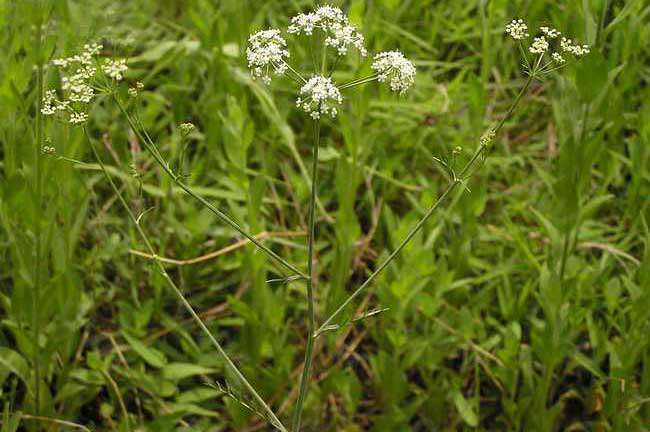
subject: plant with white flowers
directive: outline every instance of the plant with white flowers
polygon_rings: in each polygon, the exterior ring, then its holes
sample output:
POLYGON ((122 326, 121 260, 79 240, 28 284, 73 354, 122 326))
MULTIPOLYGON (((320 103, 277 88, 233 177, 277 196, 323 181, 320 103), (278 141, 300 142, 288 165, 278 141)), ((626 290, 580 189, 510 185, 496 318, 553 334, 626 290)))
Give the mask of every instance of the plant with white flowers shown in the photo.
POLYGON ((341 9, 331 6, 320 6, 315 11, 299 14, 292 18, 286 33, 296 36, 306 36, 311 39, 310 48, 317 47, 313 57, 320 60, 320 65, 314 60, 313 75, 306 77, 288 63, 289 55, 286 41, 278 29, 263 30, 250 36, 247 57, 249 67, 253 76, 268 84, 271 76, 270 71, 274 71, 276 75, 284 75, 299 85, 296 106, 314 121, 314 134, 310 201, 309 202, 307 276, 306 280, 308 308, 308 335, 298 399, 294 411, 292 430, 300 430, 302 411, 310 380, 313 344, 317 336, 313 287, 314 268, 315 206, 317 198, 317 167, 320 137, 320 122, 324 117, 335 118, 343 102, 342 91, 374 81, 387 84, 391 91, 402 94, 415 84, 416 67, 399 51, 382 52, 375 55, 371 67, 373 74, 337 84, 332 77, 333 70, 328 70, 328 56, 334 56, 334 65, 338 65, 340 58, 353 50, 363 58, 368 54, 364 44, 364 37, 350 21, 341 9))
MULTIPOLYGON (((314 285, 315 206, 317 199, 319 150, 321 121, 336 118, 344 101, 344 91, 375 81, 387 86, 392 92, 403 94, 414 85, 416 73, 415 65, 399 51, 386 51, 372 55, 371 74, 341 83, 335 81, 328 59, 334 55, 334 65, 338 65, 341 57, 355 51, 362 57, 368 56, 363 36, 340 9, 330 6, 321 6, 314 11, 293 17, 286 33, 298 37, 308 36, 320 52, 315 53, 312 73, 304 75, 291 65, 288 43, 279 29, 262 30, 249 37, 246 57, 252 76, 268 84, 274 76, 284 76, 296 82, 296 105, 301 115, 306 115, 313 127, 312 164, 308 216, 306 272, 280 256, 198 192, 184 181, 185 177, 168 162, 145 129, 138 115, 139 93, 145 86, 139 82, 132 84, 125 93, 129 96, 126 102, 122 99, 119 86, 126 81, 127 61, 119 59, 97 60, 102 49, 101 45, 86 45, 82 54, 52 61, 52 65, 61 72, 60 97, 56 90, 47 90, 41 102, 41 112, 45 115, 62 114, 72 125, 81 125, 97 162, 139 233, 162 277, 211 342, 224 364, 229 376, 245 394, 235 393, 226 382, 225 392, 265 419, 277 429, 284 432, 289 431, 241 372, 197 314, 166 270, 140 222, 141 218, 135 215, 104 164, 86 126, 89 105, 97 94, 103 93, 112 98, 140 142, 175 185, 206 208, 221 221, 247 239, 282 268, 283 277, 276 280, 285 283, 298 281, 306 284, 308 319, 304 364, 291 428, 292 432, 300 432, 303 408, 310 382, 313 351, 316 338, 326 332, 335 331, 350 322, 334 322, 342 313, 378 276, 398 256, 444 201, 457 188, 468 190, 466 183, 483 160, 502 127, 512 114, 533 80, 567 65, 567 54, 577 58, 589 54, 589 46, 574 43, 552 27, 541 27, 539 34, 530 41, 528 25, 519 18, 506 25, 505 32, 519 44, 528 78, 501 120, 478 137, 478 147, 461 169, 456 169, 456 161, 463 158, 461 147, 453 148, 451 161, 435 158, 445 169, 450 181, 443 193, 416 223, 389 256, 316 328, 314 285)), ((196 128, 189 122, 178 126, 183 140, 196 128)), ((353 321, 376 315, 386 309, 376 309, 353 321)), ((55 149, 49 145, 42 148, 45 154, 54 154, 55 149)))
MULTIPOLYGON (((287 42, 279 29, 270 29, 257 32, 250 36, 247 51, 247 62, 253 76, 261 79, 266 85, 271 82, 271 70, 276 75, 284 75, 301 85, 296 105, 317 121, 323 114, 334 118, 338 112, 336 106, 344 102, 340 91, 373 81, 386 82, 392 91, 402 94, 414 84, 416 72, 415 66, 399 51, 382 52, 376 55, 371 67, 376 72, 371 75, 340 84, 334 82, 327 70, 327 54, 323 53, 321 66, 314 65, 315 72, 313 76, 307 78, 288 63, 290 55, 287 42)), ((324 48, 331 48, 334 55, 338 57, 348 54, 353 47, 362 57, 367 56, 367 50, 364 45, 364 37, 349 20, 341 9, 331 6, 320 6, 315 11, 300 14, 292 18, 286 33, 293 35, 303 35, 318 39, 324 48)))
POLYGON ((88 118, 88 107, 96 95, 110 91, 112 83, 119 82, 124 78, 124 74, 128 69, 125 59, 105 59, 104 63, 100 66, 97 59, 104 46, 96 44, 85 44, 81 53, 73 56, 53 60, 51 64, 61 74, 61 90, 63 97, 59 98, 56 91, 52 89, 45 91, 41 106, 41 113, 48 116, 59 114, 71 124, 76 125, 84 124, 88 118))
POLYGON ((518 43, 523 59, 526 73, 531 76, 539 78, 563 67, 567 64, 566 54, 579 58, 589 53, 590 49, 588 45, 574 44, 572 40, 562 36, 561 32, 554 28, 546 26, 540 26, 539 31, 540 35, 533 38, 532 43, 525 49, 524 45, 530 36, 528 32, 528 25, 521 19, 515 19, 505 26, 505 32, 514 40, 518 43), (530 54, 533 55, 531 59, 530 54))

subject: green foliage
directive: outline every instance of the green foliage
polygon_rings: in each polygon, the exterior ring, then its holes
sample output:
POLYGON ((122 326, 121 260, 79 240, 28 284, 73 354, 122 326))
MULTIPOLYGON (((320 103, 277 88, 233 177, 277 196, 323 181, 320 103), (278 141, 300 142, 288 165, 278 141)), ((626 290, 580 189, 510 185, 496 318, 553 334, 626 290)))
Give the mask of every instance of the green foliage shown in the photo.
MULTIPOLYGON (((458 145, 457 167, 468 161, 485 129, 501 117, 523 81, 517 48, 502 36, 503 25, 519 15, 535 26, 549 23, 593 45, 592 54, 562 74, 535 84, 495 142, 484 165, 468 185, 472 193, 453 194, 401 254, 337 322, 348 324, 317 339, 313 382, 303 417, 304 431, 511 430, 529 431, 586 430, 641 431, 650 423, 650 106, 650 9, 645 1, 598 0, 578 2, 358 0, 343 3, 373 50, 401 49, 417 62, 418 77, 412 93, 399 98, 367 85, 348 98, 338 120, 323 123, 319 164, 318 241, 315 246, 317 319, 320 323, 399 243, 449 183, 448 175, 431 156, 448 159, 458 145)), ((0 237, 0 431, 74 430, 24 413, 73 422, 95 430, 243 430, 266 421, 166 285, 152 261, 132 252, 146 249, 96 164, 81 131, 48 120, 40 143, 36 135, 37 63, 75 52, 87 41, 102 41, 111 55, 129 57, 128 82, 142 81, 140 120, 172 166, 181 166, 189 184, 255 233, 272 233, 263 242, 291 263, 306 262, 305 236, 311 157, 311 128, 295 111, 290 83, 279 80, 272 91, 249 77, 244 56, 247 34, 267 26, 284 26, 290 16, 313 5, 310 1, 278 2, 243 0, 24 1, 0 0, 0 237), (183 140, 177 125, 190 121, 197 127, 183 140), (40 46, 34 27, 47 17, 40 46), (57 155, 42 155, 43 145, 54 146, 57 155)), ((101 154, 161 257, 198 262, 166 265, 171 276, 255 388, 283 420, 290 418, 297 393, 306 324, 304 284, 266 282, 284 277, 283 269, 249 245, 208 257, 242 238, 194 201, 157 168, 114 105, 101 100, 93 106, 90 131, 102 146, 101 154)), ((46 66, 44 83, 55 88, 60 78, 46 66)), ((339 78, 349 78, 357 60, 348 59, 339 78)))

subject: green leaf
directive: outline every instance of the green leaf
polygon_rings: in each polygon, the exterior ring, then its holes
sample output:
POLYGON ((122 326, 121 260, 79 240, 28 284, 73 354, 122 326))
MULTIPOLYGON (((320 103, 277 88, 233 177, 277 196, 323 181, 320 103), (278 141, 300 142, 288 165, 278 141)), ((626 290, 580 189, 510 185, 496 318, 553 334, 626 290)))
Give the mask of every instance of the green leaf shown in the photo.
POLYGON ((180 380, 184 378, 196 375, 205 375, 213 373, 214 369, 209 368, 202 366, 189 363, 169 363, 163 367, 162 372, 162 376, 167 379, 172 380, 180 380))
POLYGON ((587 56, 578 63, 576 71, 576 83, 580 94, 583 100, 588 102, 594 100, 607 83, 608 79, 608 70, 606 62, 600 53, 594 52, 587 56))
POLYGON ((137 354, 141 356, 145 361, 153 367, 158 368, 163 368, 167 363, 167 359, 163 353, 153 348, 147 346, 140 341, 131 336, 128 333, 124 332, 122 334, 129 344, 137 354))
POLYGON ((26 360, 18 353, 10 349, 4 347, 0 347, 0 371, 12 373, 21 379, 24 383, 30 387, 31 380, 29 379, 30 373, 29 374, 30 369, 26 360))
POLYGON ((478 425, 478 418, 471 405, 470 404, 459 391, 456 391, 453 396, 454 403, 461 416, 465 422, 470 426, 475 427, 478 425))

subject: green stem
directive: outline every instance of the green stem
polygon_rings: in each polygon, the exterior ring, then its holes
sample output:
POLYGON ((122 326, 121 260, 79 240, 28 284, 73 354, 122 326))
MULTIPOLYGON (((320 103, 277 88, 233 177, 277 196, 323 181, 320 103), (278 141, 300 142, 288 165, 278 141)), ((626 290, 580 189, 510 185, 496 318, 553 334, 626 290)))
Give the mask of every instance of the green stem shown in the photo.
POLYGON ((157 149, 150 137, 145 132, 144 135, 136 125, 117 96, 113 93, 113 97, 122 113, 125 117, 131 128, 138 137, 143 143, 145 147, 168 176, 172 179, 174 183, 207 208, 223 222, 227 224, 276 261, 287 269, 300 276, 304 279, 308 279, 307 275, 266 246, 254 236, 246 231, 237 223, 216 207, 211 203, 197 193, 189 186, 182 181, 179 176, 174 173, 157 149))
POLYGON ((292 430, 296 432, 300 431, 301 420, 304 402, 309 386, 314 340, 314 330, 316 325, 313 289, 314 272, 313 269, 314 261, 313 257, 315 234, 315 206, 317 195, 317 183, 318 159, 320 140, 320 122, 318 119, 314 124, 314 137, 311 188, 308 221, 309 226, 308 245, 308 275, 307 286, 308 308, 308 331, 303 370, 300 383, 300 388, 293 419, 292 430))
MULTIPOLYGON (((343 301, 339 307, 330 315, 314 334, 315 337, 328 330, 332 329, 332 321, 363 291, 369 286, 372 282, 404 248, 424 225, 435 211, 457 186, 459 184, 466 180, 467 175, 480 157, 481 157, 488 147, 490 143, 482 143, 473 156, 460 172, 460 173, 419 221, 413 227, 404 239, 382 264, 368 277, 368 279, 343 301)), ((504 116, 493 130, 495 135, 500 131, 507 120, 511 115, 528 89, 535 76, 535 72, 532 72, 504 116)), ((540 61, 539 59, 534 71, 536 71, 540 61)))
POLYGON ((374 74, 372 75, 355 79, 345 83, 340 86, 339 85, 339 90, 342 90, 353 87, 376 80, 378 78, 378 74, 374 74))
POLYGON ((198 315, 166 271, 161 261, 157 256, 152 244, 140 224, 137 218, 130 208, 124 197, 110 175, 99 154, 96 147, 86 129, 84 128, 84 133, 91 148, 94 156, 115 194, 123 206, 130 219, 134 224, 150 255, 153 256, 156 267, 167 283, 197 324, 210 340, 226 365, 265 412, 269 419, 277 429, 284 432, 288 431, 286 429, 261 397, 238 369, 222 347, 198 315))

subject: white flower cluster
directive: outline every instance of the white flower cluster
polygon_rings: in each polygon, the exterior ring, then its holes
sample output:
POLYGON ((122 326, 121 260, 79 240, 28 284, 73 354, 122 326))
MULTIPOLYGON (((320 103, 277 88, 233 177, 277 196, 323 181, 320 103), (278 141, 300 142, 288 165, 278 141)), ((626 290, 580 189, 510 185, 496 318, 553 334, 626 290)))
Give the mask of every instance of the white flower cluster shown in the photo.
POLYGON ((588 45, 583 45, 573 44, 572 40, 567 38, 563 37, 560 43, 561 48, 564 52, 568 52, 578 57, 585 55, 590 53, 590 49, 588 45))
POLYGON ((416 72, 415 67, 412 62, 405 58, 401 52, 397 51, 380 52, 374 57, 374 61, 371 67, 378 75, 378 82, 384 82, 388 81, 391 89, 396 92, 403 93, 413 85, 416 72))
POLYGON ((47 90, 44 95, 41 106, 41 113, 44 115, 54 115, 58 111, 67 111, 69 103, 66 101, 60 101, 57 99, 56 90, 47 90))
POLYGON ((528 28, 522 19, 513 19, 506 27, 506 33, 510 35, 514 40, 520 40, 530 36, 528 33, 528 28))
MULTIPOLYGON (((85 44, 82 53, 69 57, 52 60, 52 64, 61 70, 61 87, 64 97, 59 99, 55 90, 47 90, 44 95, 40 112, 44 115, 53 115, 59 112, 67 113, 69 123, 76 124, 86 123, 88 116, 85 110, 96 94, 92 82, 98 70, 97 63, 95 59, 102 49, 102 45, 96 44, 85 44)), ((116 81, 120 81, 128 68, 125 60, 107 60, 101 69, 105 74, 116 81)))
POLYGON ((542 26, 541 28, 540 26, 540 31, 546 35, 549 39, 553 39, 558 37, 561 33, 557 30, 553 28, 544 26, 542 26))
POLYGON ((102 67, 103 72, 109 77, 117 81, 121 81, 123 78, 123 74, 128 70, 128 66, 126 64, 126 60, 124 59, 112 60, 114 59, 107 59, 102 67))
POLYGON ((249 46, 247 50, 247 55, 248 65, 255 77, 261 78, 264 83, 270 83, 270 70, 273 69, 276 74, 282 74, 288 69, 284 58, 289 58, 289 53, 286 48, 287 44, 285 40, 281 35, 280 31, 276 29, 270 29, 257 32, 249 37, 249 46))
MULTIPOLYGON (((383 52, 376 55, 372 65, 373 75, 353 80, 338 87, 329 76, 316 75, 307 80, 286 62, 290 55, 287 49, 287 43, 278 29, 260 31, 250 36, 247 51, 247 62, 253 76, 268 84, 271 79, 271 70, 280 75, 284 73, 302 85, 297 100, 297 107, 306 112, 314 119, 320 119, 323 115, 334 117, 338 114, 338 107, 342 102, 341 90, 373 81, 387 82, 392 91, 403 93, 413 85, 416 72, 415 67, 400 51, 383 52)), ((321 34, 323 43, 326 47, 333 48, 338 56, 345 54, 352 48, 358 49, 362 56, 366 56, 367 52, 364 46, 364 38, 350 22, 347 16, 338 8, 330 6, 322 6, 311 12, 300 14, 292 18, 288 33, 299 35, 313 35, 316 30, 321 34)))
POLYGON ((88 116, 86 112, 72 112, 69 118, 69 122, 72 124, 81 124, 86 122, 88 118, 88 116))
POLYGON ((533 42, 529 48, 529 51, 534 54, 542 54, 546 52, 549 48, 549 44, 545 37, 543 36, 538 36, 540 37, 535 37, 533 42))
POLYGON ((78 124, 86 121, 85 105, 91 102, 95 94, 94 89, 91 85, 91 81, 95 75, 97 69, 93 58, 101 51, 102 46, 98 44, 85 44, 82 53, 70 57, 52 60, 52 64, 60 69, 64 74, 61 79, 61 86, 66 98, 59 100, 55 90, 46 91, 42 101, 41 114, 46 115, 53 115, 59 112, 68 112, 70 124, 78 124))
POLYGON ((301 34, 312 35, 314 29, 320 29, 325 35, 325 45, 334 48, 340 56, 347 54, 349 47, 353 47, 357 49, 363 57, 368 54, 364 44, 364 38, 362 34, 358 32, 356 28, 350 24, 346 15, 338 8, 330 6, 321 6, 313 12, 298 15, 292 18, 291 23, 288 29, 288 33, 300 35, 301 34))
POLYGON ((556 52, 553 52, 552 54, 552 58, 556 63, 560 64, 564 64, 566 61, 562 56, 562 55, 556 52))
POLYGON ((83 50, 80 54, 66 58, 56 59, 52 61, 52 65, 59 67, 66 68, 73 65, 92 66, 93 62, 93 58, 103 49, 102 45, 94 43, 95 44, 88 44, 84 45, 83 50))
POLYGON ((128 92, 129 96, 134 98, 138 96, 140 92, 140 91, 144 89, 144 85, 141 81, 137 81, 134 87, 129 87, 128 92))
POLYGON ((339 90, 334 84, 330 78, 322 76, 314 76, 307 81, 300 90, 300 95, 297 99, 296 103, 298 107, 302 109, 314 119, 318 119, 323 115, 328 115, 335 118, 338 112, 337 106, 342 103, 342 97, 339 90))
MULTIPOLYGON (((549 53, 553 63, 560 66, 553 68, 548 68, 548 63, 541 68, 542 73, 555 70, 566 63, 566 59, 561 53, 569 53, 577 57, 584 56, 590 52, 589 46, 574 44, 571 39, 565 37, 561 37, 561 32, 554 28, 546 26, 542 26, 539 30, 543 34, 534 38, 528 49, 529 52, 540 56, 539 61, 545 53, 549 53), (553 44, 556 51, 551 51, 551 44, 553 44), (554 40, 559 40, 559 44, 554 40)), ((520 40, 529 37, 527 25, 520 19, 515 19, 507 25, 505 29, 506 33, 516 40, 520 40)))

